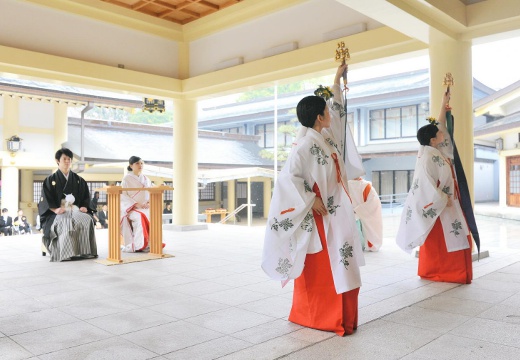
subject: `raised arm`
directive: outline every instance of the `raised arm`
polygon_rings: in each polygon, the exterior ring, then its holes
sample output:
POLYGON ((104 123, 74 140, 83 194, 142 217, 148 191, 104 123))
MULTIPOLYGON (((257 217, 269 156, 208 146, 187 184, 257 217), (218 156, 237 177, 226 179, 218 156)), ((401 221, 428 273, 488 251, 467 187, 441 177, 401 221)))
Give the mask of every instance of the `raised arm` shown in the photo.
POLYGON ((446 113, 447 109, 446 107, 449 103, 450 98, 451 94, 450 94, 449 90, 443 93, 443 97, 441 103, 440 113, 438 118, 438 122, 446 127, 446 113))
MULTIPOLYGON (((341 78, 343 77, 344 72, 348 70, 348 66, 347 64, 343 64, 338 67, 334 82, 334 85, 340 85, 341 78)), ((348 84, 343 84, 346 85, 348 84)))

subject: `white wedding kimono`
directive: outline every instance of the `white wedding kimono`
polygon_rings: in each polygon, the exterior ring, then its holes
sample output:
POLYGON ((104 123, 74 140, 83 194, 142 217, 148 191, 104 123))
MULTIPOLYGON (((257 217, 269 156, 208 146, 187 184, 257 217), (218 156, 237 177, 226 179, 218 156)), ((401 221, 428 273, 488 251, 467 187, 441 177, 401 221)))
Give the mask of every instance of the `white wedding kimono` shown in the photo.
POLYGON ((447 251, 452 252, 469 248, 468 238, 469 232, 457 195, 455 174, 452 164, 453 150, 452 143, 444 125, 439 124, 437 128, 445 133, 445 142, 439 145, 439 149, 429 146, 420 146, 412 185, 403 208, 400 224, 396 238, 397 245, 409 254, 415 247, 420 246, 424 243, 437 218, 439 218, 442 225, 447 251), (448 195, 452 197, 452 206, 447 207, 448 195))
MULTIPOLYGON (((283 286, 291 279, 298 278, 302 272, 305 264, 306 254, 313 254, 322 250, 320 239, 315 225, 312 208, 316 195, 312 189, 316 182, 320 191, 323 202, 328 209, 328 215, 323 217, 328 252, 336 292, 340 294, 360 287, 361 283, 359 267, 365 264, 354 216, 353 206, 348 194, 347 178, 355 178, 364 175, 361 158, 357 152, 348 127, 345 135, 345 115, 343 106, 336 101, 328 104, 331 118, 331 128, 323 129, 321 134, 310 128, 303 127, 285 165, 280 174, 276 183, 269 213, 264 242, 262 268, 272 279, 282 281, 283 286), (335 137, 346 139, 348 156, 345 164, 342 158, 342 147, 335 137)), ((341 100, 341 91, 337 84, 333 88, 335 99, 341 100)))
POLYGON ((361 229, 365 242, 365 249, 369 251, 378 251, 382 244, 383 237, 382 214, 382 209, 381 202, 377 193, 370 182, 364 179, 358 178, 359 179, 349 180, 348 183, 350 194, 354 208, 354 210, 361 223, 361 229), (369 186, 370 190, 366 200, 364 196, 366 187, 369 186))
MULTIPOLYGON (((147 248, 149 241, 149 209, 136 208, 137 203, 144 204, 149 202, 150 197, 148 191, 123 191, 121 195, 121 231, 124 243, 122 247, 122 251, 129 252, 141 251, 147 248)), ((146 176, 142 175, 137 176, 132 173, 128 173, 123 179, 121 185, 124 188, 148 188, 152 186, 151 182, 146 176)))

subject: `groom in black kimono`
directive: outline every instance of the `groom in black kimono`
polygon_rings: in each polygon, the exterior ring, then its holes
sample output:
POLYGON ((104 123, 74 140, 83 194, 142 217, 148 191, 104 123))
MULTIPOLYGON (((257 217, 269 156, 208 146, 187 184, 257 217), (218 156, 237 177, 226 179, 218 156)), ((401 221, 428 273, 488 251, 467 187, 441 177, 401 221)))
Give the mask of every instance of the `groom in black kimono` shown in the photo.
POLYGON ((73 257, 97 257, 97 250, 92 215, 95 210, 90 207, 90 193, 86 181, 78 175, 70 170, 73 156, 72 152, 65 147, 56 152, 55 158, 59 168, 56 172, 46 178, 43 184, 42 197, 38 207, 43 235, 43 242, 51 255, 51 261, 67 260, 73 257), (74 202, 67 207, 64 200, 67 194, 73 194, 74 202))

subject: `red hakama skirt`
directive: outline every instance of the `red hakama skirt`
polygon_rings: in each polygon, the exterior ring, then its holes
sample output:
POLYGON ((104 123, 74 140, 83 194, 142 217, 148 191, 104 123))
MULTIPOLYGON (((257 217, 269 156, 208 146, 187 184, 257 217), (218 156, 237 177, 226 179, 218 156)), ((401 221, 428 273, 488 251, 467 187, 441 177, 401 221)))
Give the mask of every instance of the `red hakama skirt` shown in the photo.
MULTIPOLYGON (((307 327, 325 331, 332 331, 341 336, 352 334, 357 327, 358 319, 358 296, 360 287, 344 293, 336 294, 327 247, 322 216, 317 213, 313 212, 323 250, 318 253, 306 255, 305 266, 301 275, 295 279, 292 308, 288 319, 292 322, 307 327)), ((317 196, 319 195, 319 190, 315 189, 317 196)))
POLYGON ((472 279, 471 237, 468 235, 468 241, 470 245, 468 249, 451 252, 447 251, 442 225, 438 217, 424 244, 420 247, 419 256, 418 274, 421 278, 432 281, 470 284, 472 279))

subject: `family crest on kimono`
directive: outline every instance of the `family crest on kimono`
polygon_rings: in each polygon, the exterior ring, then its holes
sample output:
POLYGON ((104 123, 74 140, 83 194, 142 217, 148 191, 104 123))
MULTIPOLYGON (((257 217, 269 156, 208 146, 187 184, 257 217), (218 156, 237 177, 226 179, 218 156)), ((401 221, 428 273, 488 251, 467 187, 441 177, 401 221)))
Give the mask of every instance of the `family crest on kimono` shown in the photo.
POLYGON ((382 206, 378 195, 371 182, 359 177, 348 181, 349 190, 357 220, 356 222, 359 229, 363 249, 367 251, 378 251, 382 245, 383 235, 382 206))
POLYGON ((426 280, 467 284, 471 283, 472 275, 471 238, 467 223, 465 214, 462 209, 458 183, 453 164, 454 145, 446 126, 446 110, 451 94, 447 91, 443 97, 440 114, 438 120, 429 117, 431 123, 420 128, 417 133, 417 137, 420 144, 412 185, 404 205, 396 240, 398 246, 409 254, 415 247, 420 246, 419 255, 418 276, 426 280))
POLYGON ((38 206, 41 228, 43 232, 43 244, 45 248, 43 255, 48 251, 52 262, 81 258, 96 258, 98 255, 92 215, 94 211, 90 206, 90 193, 86 181, 78 175, 70 170, 73 157, 72 152, 65 147, 56 152, 55 159, 58 165, 58 170, 46 178, 43 183, 41 199, 38 206))
POLYGON ((364 175, 361 159, 356 149, 349 129, 346 125, 346 115, 341 95, 340 82, 342 75, 346 70, 346 65, 341 65, 337 71, 331 92, 327 87, 326 98, 318 96, 307 96, 298 103, 296 110, 298 119, 302 126, 289 156, 276 182, 269 213, 264 242, 262 268, 268 276, 285 286, 291 279, 295 279, 292 308, 289 317, 290 321, 307 327, 334 332, 339 335, 352 334, 357 327, 359 290, 361 285, 360 266, 364 265, 364 258, 356 227, 353 207, 348 191, 348 179, 364 175), (351 153, 344 154, 344 149, 351 153))
POLYGON ((127 252, 135 252, 148 251, 149 247, 150 215, 149 211, 150 205, 150 199, 149 192, 144 189, 152 187, 152 182, 143 174, 144 162, 140 157, 132 156, 129 160, 129 164, 127 167, 128 172, 124 177, 121 183, 122 188, 141 188, 144 190, 135 190, 123 191, 121 195, 121 219, 120 223, 123 240, 121 247, 122 251, 127 252))

